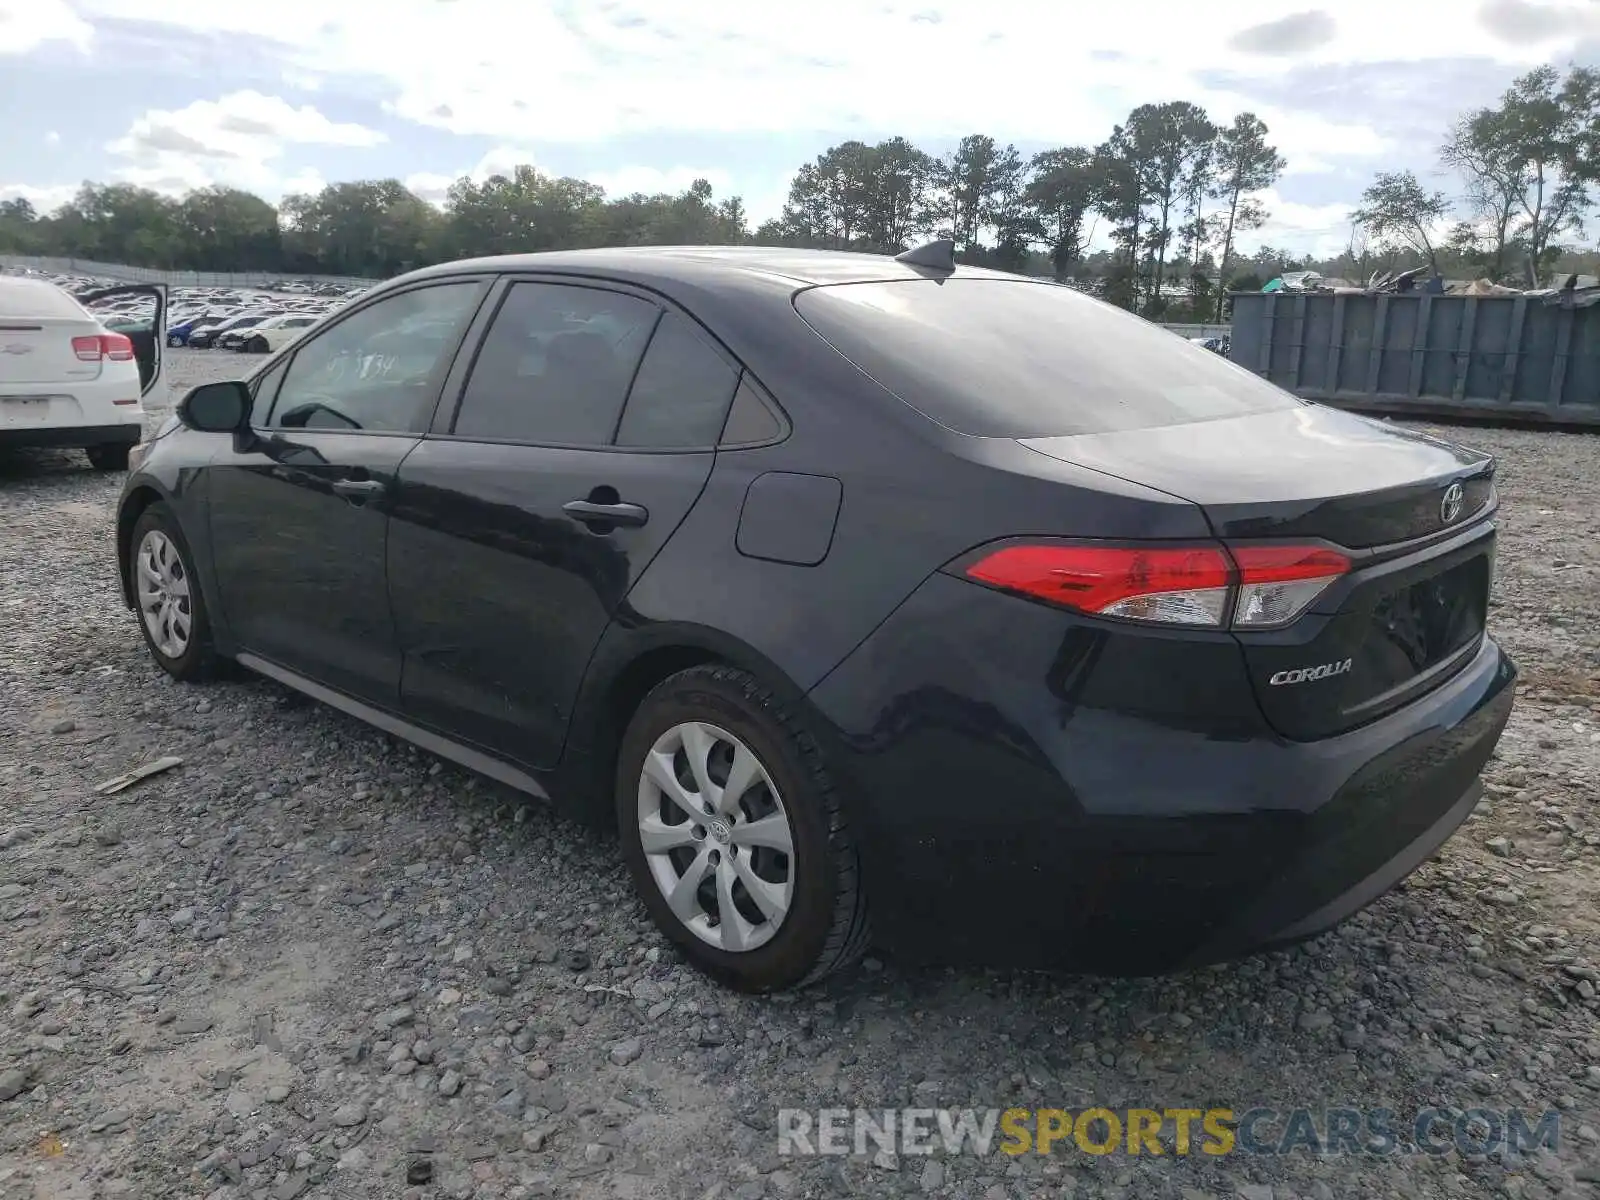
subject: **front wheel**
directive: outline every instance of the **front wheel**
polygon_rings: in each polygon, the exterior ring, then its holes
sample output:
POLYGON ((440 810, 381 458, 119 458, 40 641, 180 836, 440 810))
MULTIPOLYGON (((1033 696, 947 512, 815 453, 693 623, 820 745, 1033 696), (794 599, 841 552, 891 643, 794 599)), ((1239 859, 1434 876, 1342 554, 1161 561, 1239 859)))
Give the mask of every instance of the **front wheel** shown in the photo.
POLYGON ((183 346, 183 339, 176 335, 169 335, 166 340, 168 348, 179 348, 183 346))
POLYGON ((700 969, 741 991, 767 991, 810 983, 851 965, 866 949, 869 930, 858 857, 820 749, 792 710, 748 673, 727 667, 699 667, 676 674, 650 692, 630 722, 619 752, 616 805, 623 851, 636 888, 656 924, 700 969))
POLYGON ((133 590, 142 633, 153 658, 163 670, 179 681, 191 682, 212 678, 222 673, 223 662, 214 650, 208 616, 188 546, 169 507, 157 501, 141 512, 130 534, 129 568, 133 577, 133 590))
POLYGON ((269 352, 269 346, 265 338, 259 336, 250 340, 243 348, 246 352, 260 354, 264 354, 269 352))

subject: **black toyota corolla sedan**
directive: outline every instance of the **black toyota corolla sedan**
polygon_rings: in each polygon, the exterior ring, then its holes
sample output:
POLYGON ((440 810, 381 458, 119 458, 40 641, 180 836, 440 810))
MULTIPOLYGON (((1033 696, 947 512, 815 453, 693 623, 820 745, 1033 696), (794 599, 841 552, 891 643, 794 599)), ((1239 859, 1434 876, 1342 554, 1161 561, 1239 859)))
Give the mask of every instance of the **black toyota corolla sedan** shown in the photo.
POLYGON ((241 382, 199 386, 133 459, 116 527, 123 587, 158 664, 183 681, 240 665, 620 834, 621 852, 649 914, 693 962, 734 986, 759 991, 817 979, 850 963, 872 940, 908 958, 1144 973, 1215 961, 1324 931, 1385 892, 1435 852, 1466 817, 1512 704, 1514 667, 1484 631, 1496 539, 1493 460, 1473 451, 1299 400, 1203 348, 1065 287, 955 265, 941 245, 900 257, 746 248, 635 248, 476 259, 423 269, 372 290, 241 382))

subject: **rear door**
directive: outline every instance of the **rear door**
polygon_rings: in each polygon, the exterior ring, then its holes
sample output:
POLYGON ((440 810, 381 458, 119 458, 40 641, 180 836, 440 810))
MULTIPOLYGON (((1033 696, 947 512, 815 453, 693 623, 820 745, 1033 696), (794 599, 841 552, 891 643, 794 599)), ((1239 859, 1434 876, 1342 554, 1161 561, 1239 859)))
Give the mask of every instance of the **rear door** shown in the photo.
POLYGON ((486 279, 471 277, 448 279, 384 295, 315 334, 258 383, 252 415, 253 434, 224 443, 206 470, 211 541, 223 613, 240 648, 370 704, 393 709, 398 703, 400 660, 386 589, 384 557, 398 467, 426 429, 464 333, 488 287, 486 279))
POLYGON ((474 361, 457 369, 434 430, 400 466, 389 546, 390 595, 404 660, 402 698, 407 716, 536 769, 553 765, 561 754, 571 712, 590 654, 631 587, 689 511, 704 486, 740 369, 692 318, 641 293, 610 287, 523 278, 504 282, 474 361))

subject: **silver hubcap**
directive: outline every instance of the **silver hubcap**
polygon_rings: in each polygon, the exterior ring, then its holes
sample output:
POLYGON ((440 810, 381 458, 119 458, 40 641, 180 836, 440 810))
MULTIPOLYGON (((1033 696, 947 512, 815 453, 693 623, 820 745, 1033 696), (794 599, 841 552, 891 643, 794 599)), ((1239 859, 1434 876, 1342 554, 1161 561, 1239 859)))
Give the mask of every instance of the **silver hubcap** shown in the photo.
POLYGON ((160 530, 149 530, 141 541, 136 556, 137 595, 142 618, 151 640, 160 652, 169 658, 180 658, 189 646, 192 623, 190 583, 181 558, 171 539, 160 530))
POLYGON ((676 918, 704 942, 728 952, 748 952, 766 943, 777 933, 792 902, 794 881, 792 830, 781 797, 761 762, 738 738, 711 724, 691 722, 674 726, 659 737, 645 759, 639 784, 637 814, 641 843, 654 880, 676 918))

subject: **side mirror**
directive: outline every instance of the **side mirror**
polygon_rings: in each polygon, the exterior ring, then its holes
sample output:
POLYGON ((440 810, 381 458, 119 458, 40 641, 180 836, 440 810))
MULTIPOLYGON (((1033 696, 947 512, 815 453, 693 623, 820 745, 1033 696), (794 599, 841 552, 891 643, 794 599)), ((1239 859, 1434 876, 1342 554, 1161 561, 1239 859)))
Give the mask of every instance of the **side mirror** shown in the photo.
POLYGON ((226 381, 199 385, 191 390, 176 407, 176 414, 186 427, 200 432, 231 433, 240 431, 247 427, 253 401, 248 385, 241 381, 226 381))

